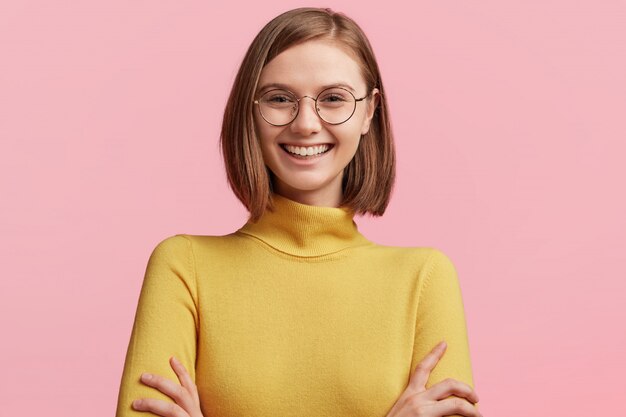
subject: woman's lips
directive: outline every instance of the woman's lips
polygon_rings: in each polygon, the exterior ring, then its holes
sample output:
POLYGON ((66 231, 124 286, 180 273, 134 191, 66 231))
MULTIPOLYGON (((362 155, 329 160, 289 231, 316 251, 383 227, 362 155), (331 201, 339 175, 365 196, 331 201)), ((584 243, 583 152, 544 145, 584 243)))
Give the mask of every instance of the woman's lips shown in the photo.
POLYGON ((321 156, 331 150, 334 146, 333 144, 323 143, 322 144, 318 144, 303 146, 288 144, 280 144, 281 148, 292 157, 300 159, 309 159, 321 156))

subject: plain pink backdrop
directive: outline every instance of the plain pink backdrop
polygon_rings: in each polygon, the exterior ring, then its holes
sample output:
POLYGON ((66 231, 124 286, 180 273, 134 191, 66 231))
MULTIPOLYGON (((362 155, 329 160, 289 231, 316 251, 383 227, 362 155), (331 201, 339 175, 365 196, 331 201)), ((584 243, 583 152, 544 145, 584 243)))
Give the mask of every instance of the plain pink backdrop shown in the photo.
MULTIPOLYGON (((320 4, 348 14, 363 27, 375 49, 383 75, 397 143, 399 180, 385 217, 356 219, 363 233, 378 243, 408 246, 435 246, 447 253, 457 267, 464 298, 476 388, 484 416, 611 416, 623 411, 626 339, 625 279, 626 249, 626 5, 624 1, 485 1, 475 2, 334 1, 320 4)), ((51 2, 18 0, 0 4, 0 253, 3 276, 0 281, 0 416, 112 416, 114 412, 122 369, 148 255, 159 240, 176 233, 221 235, 232 232, 246 221, 246 213, 227 187, 217 146, 223 107, 238 66, 252 38, 269 19, 289 8, 312 4, 299 1, 227 2, 220 6, 202 1, 99 1, 51 2)))

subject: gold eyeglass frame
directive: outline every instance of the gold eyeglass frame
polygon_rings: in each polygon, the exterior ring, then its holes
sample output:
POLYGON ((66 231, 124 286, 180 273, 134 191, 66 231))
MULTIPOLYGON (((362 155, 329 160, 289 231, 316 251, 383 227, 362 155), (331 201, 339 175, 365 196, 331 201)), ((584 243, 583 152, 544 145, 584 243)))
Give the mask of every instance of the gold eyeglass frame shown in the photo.
POLYGON ((297 106, 295 114, 289 122, 282 124, 275 124, 268 121, 259 107, 259 112, 264 120, 270 125, 280 127, 291 124, 297 117, 299 113, 300 107, 299 102, 304 98, 309 98, 315 101, 315 110, 320 120, 330 125, 338 125, 347 122, 354 114, 356 110, 357 104, 359 102, 370 96, 371 92, 365 95, 364 97, 357 99, 351 91, 343 87, 338 86, 334 87, 329 87, 322 90, 315 98, 305 95, 299 98, 291 91, 283 88, 275 88, 267 91, 257 99, 252 102, 260 106, 259 102, 262 98, 262 97, 273 91, 277 91, 278 90, 288 92, 296 101, 296 106, 297 106), (341 89, 349 93, 354 98, 354 107, 349 117, 344 121, 337 123, 332 123, 327 121, 320 115, 317 103, 318 98, 326 91, 331 89, 341 89))

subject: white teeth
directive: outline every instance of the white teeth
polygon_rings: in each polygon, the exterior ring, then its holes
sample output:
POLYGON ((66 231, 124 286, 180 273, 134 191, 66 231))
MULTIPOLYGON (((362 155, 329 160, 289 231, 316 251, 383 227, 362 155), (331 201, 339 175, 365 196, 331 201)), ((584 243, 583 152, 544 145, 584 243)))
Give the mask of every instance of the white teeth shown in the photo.
POLYGON ((301 147, 289 145, 285 145, 284 148, 289 152, 297 155, 304 156, 310 156, 320 154, 326 152, 329 148, 329 146, 325 144, 326 145, 307 147, 301 147))

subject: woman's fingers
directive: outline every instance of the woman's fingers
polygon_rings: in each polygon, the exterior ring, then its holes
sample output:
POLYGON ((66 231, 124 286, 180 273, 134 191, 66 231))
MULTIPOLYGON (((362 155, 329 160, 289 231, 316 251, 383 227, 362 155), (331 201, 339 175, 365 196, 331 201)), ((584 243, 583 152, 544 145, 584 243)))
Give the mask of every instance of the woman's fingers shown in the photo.
MULTIPOLYGON (((162 376, 146 373, 141 375, 141 382, 158 390, 172 399, 185 414, 167 414, 167 417, 171 415, 176 417, 181 416, 189 417, 188 415, 184 410, 190 409, 194 404, 195 398, 192 398, 184 387, 162 376)), ((142 401, 149 401, 152 399, 142 399, 142 401)), ((158 402, 163 400, 154 400, 158 402)))
POLYGON ((416 367, 409 381, 409 387, 418 392, 424 391, 427 382, 431 372, 442 356, 447 346, 446 342, 442 341, 432 349, 416 367))
POLYGON ((444 340, 431 350, 418 364, 412 374, 408 385, 389 412, 387 417, 405 417, 417 415, 434 417, 438 416, 457 415, 468 417, 483 417, 473 404, 479 401, 478 396, 469 384, 450 378, 440 382, 426 389, 426 384, 432 371, 443 355, 447 346, 444 340))
POLYGON ((182 398, 183 394, 182 387, 165 377, 148 373, 143 373, 141 377, 141 381, 145 384, 149 386, 153 387, 159 390, 159 391, 177 401, 182 398))
POLYGON ((476 407, 463 398, 452 397, 447 399, 438 401, 432 406, 433 416, 461 415, 467 417, 482 417, 482 414, 478 411, 476 407))
POLYGON ((147 411, 162 417, 189 417, 189 415, 179 406, 177 404, 157 399, 148 398, 146 399, 135 400, 132 404, 134 409, 140 411, 147 411))
POLYGON ((450 378, 448 378, 434 385, 428 390, 428 398, 435 401, 444 399, 452 395, 464 398, 471 403, 475 403, 479 401, 478 395, 471 386, 461 381, 450 378))
POLYGON ((177 360, 173 355, 170 359, 170 364, 173 369, 176 373, 181 384, 191 395, 195 403, 199 405, 199 396, 197 388, 193 380, 182 363, 177 360))

